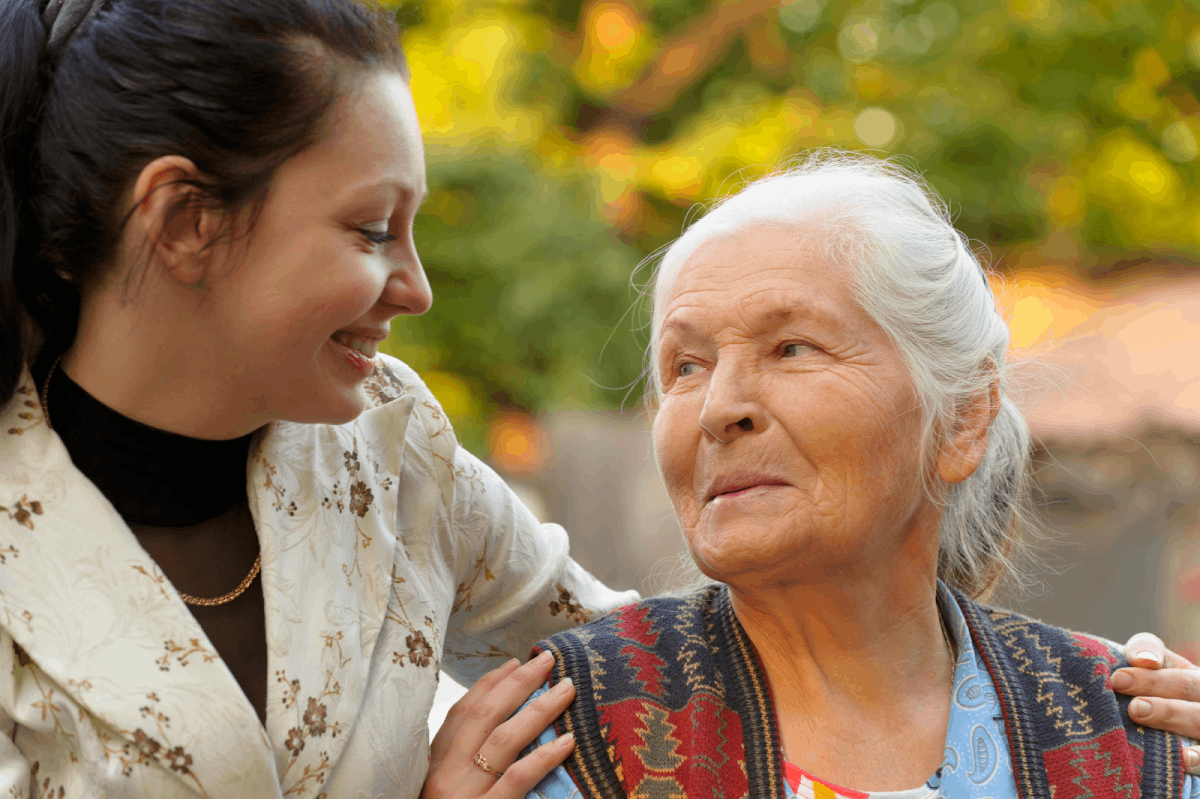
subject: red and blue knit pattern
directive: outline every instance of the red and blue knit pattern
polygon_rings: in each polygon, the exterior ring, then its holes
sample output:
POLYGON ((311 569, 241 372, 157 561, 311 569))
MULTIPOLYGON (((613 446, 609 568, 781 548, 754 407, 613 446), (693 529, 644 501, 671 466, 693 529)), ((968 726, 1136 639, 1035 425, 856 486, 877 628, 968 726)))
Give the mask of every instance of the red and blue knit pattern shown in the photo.
MULTIPOLYGON (((726 587, 712 586, 688 597, 651 599, 622 609, 600 621, 560 633, 535 647, 552 651, 557 661, 551 683, 571 676, 577 690, 575 701, 556 723, 557 733, 574 732, 578 745, 565 765, 580 792, 589 799, 650 796, 672 799, 691 797, 784 797, 784 770, 772 697, 755 650, 735 616, 726 587)), ((956 594, 975 644, 988 667, 1000 701, 1020 799, 1181 799, 1184 776, 1180 738, 1133 724, 1126 713, 1128 698, 1113 695, 1108 680, 1112 670, 1124 664, 1105 643, 1009 613, 980 606, 956 594)))

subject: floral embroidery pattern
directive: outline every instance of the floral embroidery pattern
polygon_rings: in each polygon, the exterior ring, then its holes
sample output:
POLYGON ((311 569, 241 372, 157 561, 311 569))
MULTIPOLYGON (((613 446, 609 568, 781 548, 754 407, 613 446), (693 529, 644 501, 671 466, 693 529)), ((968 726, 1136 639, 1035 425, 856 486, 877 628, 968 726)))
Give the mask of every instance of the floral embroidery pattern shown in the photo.
POLYGON ((16 413, 19 419, 33 423, 22 427, 14 427, 7 430, 8 435, 21 435, 25 432, 36 427, 44 422, 45 418, 40 405, 36 400, 36 393, 33 387, 28 384, 24 384, 17 388, 15 394, 23 407, 29 409, 16 413))
POLYGON ((351 486, 350 501, 350 510, 361 518, 365 516, 374 498, 373 493, 364 481, 358 480, 351 486))
POLYGON ((139 564, 134 564, 132 568, 155 583, 163 597, 169 599, 169 595, 165 588, 165 577, 156 565, 152 565, 152 573, 146 570, 146 568, 139 564))
MULTIPOLYGON (((470 611, 474 609, 472 602, 473 590, 481 575, 485 581, 496 579, 486 563, 488 542, 485 538, 483 552, 476 560, 471 578, 464 582, 457 584, 455 600, 452 609, 452 613, 456 613, 462 610, 470 611)), ((488 520, 480 514, 475 514, 468 523, 477 521, 474 516, 478 516, 485 524, 488 520)))
MULTIPOLYGON (((407 657, 409 662, 419 667, 428 667, 434 660, 434 651, 425 638, 423 631, 418 630, 406 637, 406 644, 408 648, 407 657)), ((405 655, 398 652, 393 652, 393 662, 399 665, 404 666, 405 655)), ((427 622, 432 621, 426 617, 427 622)))
POLYGON ((364 383, 364 388, 368 396, 376 407, 380 407, 399 398, 407 393, 403 384, 390 369, 383 362, 376 360, 374 374, 364 383))
POLYGON ((37 500, 30 500, 26 494, 11 507, 0 507, 0 511, 16 522, 32 530, 36 529, 32 520, 32 515, 43 515, 43 505, 37 500))
MULTIPOLYGON (((42 722, 49 718, 54 722, 54 734, 69 744, 68 754, 73 763, 78 761, 78 750, 76 734, 69 722, 71 714, 69 708, 62 705, 54 698, 57 687, 48 679, 43 683, 42 677, 47 676, 33 662, 27 652, 14 641, 13 648, 16 664, 13 671, 14 676, 17 668, 28 669, 28 675, 42 698, 31 703, 33 709, 40 711, 42 722)), ((88 680, 80 681, 68 680, 68 687, 86 691, 92 687, 88 680)), ((82 720, 84 711, 80 709, 80 717, 82 720)), ((35 782, 32 787, 37 787, 35 782)), ((42 790, 47 790, 45 785, 42 790)))
POLYGON ((170 662, 173 656, 181 666, 188 666, 189 658, 196 655, 202 657, 204 663, 210 663, 218 658, 217 654, 203 646, 196 637, 189 640, 190 647, 180 646, 172 640, 168 640, 163 643, 167 653, 155 661, 158 665, 160 670, 165 672, 170 670, 170 662))
POLYGON ((562 613, 565 617, 570 619, 577 624, 583 624, 589 621, 592 613, 581 605, 570 591, 558 583, 557 588, 559 595, 557 600, 552 600, 549 604, 551 615, 556 616, 562 613))
MULTIPOLYGON (((333 667, 326 669, 325 684, 316 695, 310 694, 301 699, 301 683, 299 679, 289 679, 285 670, 276 671, 276 681, 284 686, 282 701, 285 708, 295 711, 296 725, 289 730, 284 745, 292 755, 280 778, 287 776, 307 744, 328 734, 331 739, 346 731, 342 722, 330 722, 327 717, 327 708, 325 702, 331 696, 340 695, 341 685, 334 678, 335 671, 346 666, 350 662, 341 649, 342 631, 325 636, 324 658, 333 661, 333 667)), ((319 785, 326 779, 329 766, 328 753, 323 751, 318 754, 318 764, 306 764, 298 778, 283 795, 291 795, 301 793, 309 789, 310 784, 319 785)))
MULTIPOLYGON (((29 633, 33 634, 32 620, 34 615, 27 609, 19 614, 18 618, 22 622, 29 633)), ((5 621, 6 628, 13 629, 13 616, 9 607, 4 607, 5 621)))
POLYGON ((406 636, 407 652, 393 651, 392 663, 404 667, 406 658, 409 664, 419 667, 438 667, 438 627, 434 618, 429 615, 424 616, 423 621, 424 627, 431 631, 428 639, 424 631, 412 624, 399 591, 398 586, 407 582, 397 574, 393 565, 391 587, 392 599, 389 603, 386 618, 407 628, 410 634, 406 636))
POLYGON ((444 657, 452 657, 458 660, 469 660, 481 658, 500 659, 508 660, 515 656, 513 653, 503 649, 491 643, 486 643, 486 649, 477 649, 473 651, 452 650, 448 648, 444 651, 444 657))
POLYGON ((35 761, 32 765, 30 771, 30 782, 32 796, 44 799, 63 799, 65 796, 65 789, 61 784, 56 790, 50 786, 50 778, 47 776, 40 786, 37 782, 37 778, 40 767, 40 761, 35 761))
POLYGON ((277 468, 263 456, 259 456, 267 475, 262 487, 271 491, 274 496, 273 507, 276 511, 286 512, 288 516, 294 516, 298 509, 296 503, 293 499, 285 506, 283 502, 286 495, 285 489, 276 483, 274 479, 277 473, 277 468))
POLYGON ((151 722, 158 737, 140 727, 131 732, 126 730, 117 730, 119 734, 129 740, 119 741, 102 728, 100 732, 105 751, 105 759, 115 757, 121 765, 123 776, 130 777, 135 766, 142 766, 157 762, 175 772, 191 778, 203 796, 209 796, 199 779, 190 769, 194 758, 180 745, 172 745, 170 739, 170 718, 156 708, 160 699, 155 692, 145 695, 150 703, 139 708, 140 715, 151 722))
POLYGON ((353 586, 353 575, 362 576, 359 561, 360 548, 370 547, 373 537, 363 530, 358 520, 364 519, 373 507, 376 499, 372 486, 387 492, 394 483, 390 477, 375 481, 374 475, 382 471, 378 463, 368 458, 360 458, 359 447, 360 431, 356 422, 354 428, 355 442, 352 449, 343 452, 343 464, 348 476, 346 482, 337 481, 333 484, 331 495, 322 499, 321 506, 327 510, 335 509, 341 514, 348 506, 358 534, 355 543, 353 562, 342 565, 342 571, 346 578, 348 586, 353 586), (363 467, 364 459, 372 467, 369 471, 363 467))

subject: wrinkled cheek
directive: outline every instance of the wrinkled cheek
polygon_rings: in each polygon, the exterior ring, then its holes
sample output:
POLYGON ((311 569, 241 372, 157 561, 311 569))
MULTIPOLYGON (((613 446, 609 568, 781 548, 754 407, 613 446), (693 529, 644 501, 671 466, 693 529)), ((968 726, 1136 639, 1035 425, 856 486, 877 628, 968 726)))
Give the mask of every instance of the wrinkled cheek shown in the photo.
POLYGON ((676 416, 660 411, 655 420, 653 432, 655 457, 667 491, 681 524, 686 527, 691 516, 694 523, 694 513, 689 513, 689 507, 695 504, 691 496, 696 448, 688 445, 688 439, 675 423, 676 416))

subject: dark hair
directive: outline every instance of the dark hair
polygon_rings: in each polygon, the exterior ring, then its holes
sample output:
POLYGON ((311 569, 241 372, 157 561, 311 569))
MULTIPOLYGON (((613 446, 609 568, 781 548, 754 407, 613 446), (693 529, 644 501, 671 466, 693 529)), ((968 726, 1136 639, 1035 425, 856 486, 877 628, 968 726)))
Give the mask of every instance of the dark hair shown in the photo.
POLYGON ((204 177, 186 181, 194 189, 169 212, 173 215, 195 202, 232 212, 257 209, 278 166, 317 140, 329 109, 372 69, 391 69, 407 76, 394 18, 380 9, 342 0, 107 0, 70 40, 64 52, 51 52, 40 12, 47 0, 2 0, 0 8, 0 196, 0 408, 11 399, 37 333, 51 346, 68 347, 77 329, 81 287, 90 283, 115 252, 128 212, 120 204, 145 164, 170 153, 189 158, 204 177))

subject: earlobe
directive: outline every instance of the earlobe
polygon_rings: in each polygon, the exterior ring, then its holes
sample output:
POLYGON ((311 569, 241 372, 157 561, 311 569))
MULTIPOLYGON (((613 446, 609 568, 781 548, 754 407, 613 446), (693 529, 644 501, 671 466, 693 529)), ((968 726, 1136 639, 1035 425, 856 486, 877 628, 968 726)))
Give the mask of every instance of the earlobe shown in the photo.
POLYGON ((143 169, 134 185, 133 196, 135 203, 130 219, 140 230, 156 258, 178 282, 189 286, 202 287, 209 268, 206 249, 217 231, 217 214, 198 201, 200 192, 193 184, 203 176, 192 162, 181 156, 165 156, 154 160, 143 169))
POLYGON ((957 411, 954 430, 938 455, 937 464, 937 475, 947 483, 954 484, 964 481, 977 470, 986 452, 989 430, 1000 409, 1001 399, 998 378, 993 378, 987 388, 957 411))

